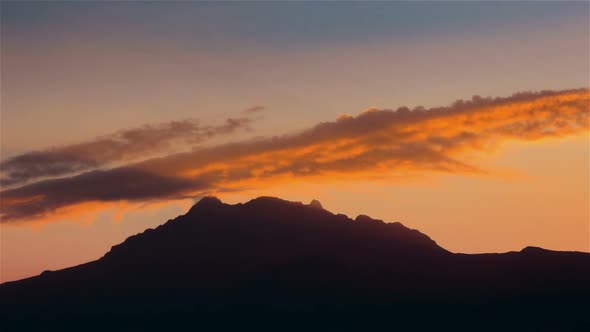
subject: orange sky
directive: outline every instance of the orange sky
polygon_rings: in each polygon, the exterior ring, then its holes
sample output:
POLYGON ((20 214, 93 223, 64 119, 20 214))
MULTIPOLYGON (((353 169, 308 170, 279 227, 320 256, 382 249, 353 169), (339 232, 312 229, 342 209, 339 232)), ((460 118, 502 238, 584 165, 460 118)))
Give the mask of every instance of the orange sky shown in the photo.
POLYGON ((328 210, 353 216, 364 214, 421 230, 448 250, 460 252, 502 252, 534 245, 551 249, 590 251, 590 237, 589 30, 588 4, 526 3, 508 4, 466 3, 289 4, 285 5, 254 3, 220 5, 113 3, 85 5, 64 2, 55 4, 2 4, 2 62, 0 212, 0 281, 12 280, 96 259, 124 238, 184 213, 200 196, 211 193, 232 204, 264 195, 305 202, 318 198, 328 210))

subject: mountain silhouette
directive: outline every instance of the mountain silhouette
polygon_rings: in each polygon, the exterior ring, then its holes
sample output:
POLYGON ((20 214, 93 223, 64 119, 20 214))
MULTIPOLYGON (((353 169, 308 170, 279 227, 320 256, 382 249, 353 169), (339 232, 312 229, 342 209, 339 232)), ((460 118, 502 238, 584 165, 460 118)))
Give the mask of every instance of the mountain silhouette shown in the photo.
POLYGON ((38 276, 0 285, 0 330, 112 330, 133 331, 182 329, 242 329, 252 324, 277 330, 295 329, 322 330, 346 329, 365 330, 379 328, 406 330, 513 330, 590 331, 590 254, 578 252, 558 252, 530 246, 519 252, 496 254, 457 254, 444 249, 426 235, 398 223, 386 223, 361 214, 354 219, 327 211, 314 199, 309 205, 270 197, 259 197, 244 204, 228 205, 213 197, 204 197, 185 214, 127 239, 96 261, 57 271, 46 271, 38 276))

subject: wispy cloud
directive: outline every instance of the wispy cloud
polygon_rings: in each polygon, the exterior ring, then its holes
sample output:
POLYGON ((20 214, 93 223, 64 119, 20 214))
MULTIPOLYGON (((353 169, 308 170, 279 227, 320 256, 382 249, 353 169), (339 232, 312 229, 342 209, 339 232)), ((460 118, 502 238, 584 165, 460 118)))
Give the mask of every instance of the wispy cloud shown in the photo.
POLYGON ((458 101, 450 106, 430 109, 401 107, 396 110, 370 109, 356 116, 341 116, 335 121, 322 123, 298 133, 275 137, 209 147, 128 164, 115 169, 87 173, 68 178, 39 182, 1 192, 2 221, 30 220, 43 217, 60 209, 87 202, 170 200, 189 197, 207 192, 262 186, 269 181, 288 181, 296 177, 350 178, 355 177, 386 177, 393 174, 436 172, 480 174, 487 171, 470 163, 473 153, 494 150, 507 141, 529 141, 566 136, 589 131, 590 93, 588 89, 518 93, 506 98, 488 98, 474 97, 468 101, 458 101))
POLYGON ((243 113, 250 114, 254 113, 258 113, 263 112, 266 108, 263 106, 255 106, 244 110, 243 113))
POLYGON ((244 117, 228 118, 223 124, 214 126, 202 125, 196 120, 188 120, 176 121, 121 130, 112 134, 99 137, 93 140, 72 145, 52 148, 46 150, 29 152, 24 154, 18 155, 0 163, 0 186, 16 186, 37 179, 51 177, 56 177, 99 168, 117 163, 127 162, 152 157, 163 152, 170 153, 170 149, 173 144, 184 143, 188 145, 195 145, 217 136, 230 134, 238 130, 246 128, 254 120, 250 117, 244 117))

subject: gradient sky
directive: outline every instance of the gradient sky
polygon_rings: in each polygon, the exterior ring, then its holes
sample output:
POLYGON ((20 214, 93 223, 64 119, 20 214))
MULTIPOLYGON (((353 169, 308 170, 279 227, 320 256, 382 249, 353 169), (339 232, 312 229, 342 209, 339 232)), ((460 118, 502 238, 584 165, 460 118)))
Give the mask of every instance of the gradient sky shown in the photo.
MULTIPOLYGON (((65 2, 1 2, 1 152, 4 173, 10 160, 23 171, 23 157, 37 150, 33 165, 45 165, 55 154, 84 158, 57 177, 81 175, 85 183, 83 172, 110 169, 123 166, 158 176, 187 178, 208 171, 228 170, 222 186, 190 187, 195 199, 208 192, 232 204, 266 194, 299 201, 320 200, 326 209, 353 217, 361 213, 389 221, 398 221, 425 233, 449 250, 463 252, 493 252, 519 250, 531 244, 551 249, 590 251, 588 89, 573 93, 562 90, 590 87, 589 2, 371 2, 367 3, 273 2, 133 2, 79 3, 65 2), (444 137, 449 145, 437 144, 437 155, 403 151, 384 157, 376 152, 401 142, 377 124, 397 125, 398 121, 408 121, 407 127, 427 136, 430 143, 444 137), (318 163, 327 153, 360 156, 368 150, 371 158, 355 157, 354 164, 338 159, 338 165, 310 170, 304 153, 312 153, 318 163), (434 109, 475 95, 507 98, 490 105, 474 102, 467 122, 459 105, 442 111, 434 109), (401 106, 426 108, 437 119, 392 114, 401 106), (508 98, 517 91, 563 91, 520 98, 508 98), (216 157, 216 163, 191 167, 200 155, 216 157), (289 169, 278 173, 276 159, 288 163, 289 169), (237 150, 249 152, 231 168, 237 150), (193 156, 167 157, 182 151, 195 151, 193 156), (457 139, 464 130, 476 136, 457 139), (278 152, 272 150, 277 143, 288 147, 278 152), (365 130, 355 137, 343 136, 360 129, 365 130), (240 174, 254 169, 257 175, 244 177, 240 174), (277 172, 277 176, 260 176, 267 171, 277 172), (141 161, 153 157, 162 157, 161 161, 141 161), (223 148, 233 141, 239 148, 223 148), (522 129, 523 123, 537 127, 522 129), (506 133, 507 128, 522 131, 506 133)), ((70 210, 11 220, 4 215, 1 225, 1 282, 93 260, 127 237, 185 212, 194 198, 169 196, 159 202, 115 186, 95 190, 129 193, 131 200, 106 195, 65 206, 70 210)), ((44 175, 2 188, 3 214, 30 211, 28 203, 15 202, 48 193, 44 175)), ((405 145, 430 150, 417 135, 405 145)), ((170 193, 176 194, 184 184, 166 182, 170 193)), ((120 177, 146 177, 146 173, 116 173, 120 177)), ((55 186, 73 191, 72 183, 61 181, 55 186)))

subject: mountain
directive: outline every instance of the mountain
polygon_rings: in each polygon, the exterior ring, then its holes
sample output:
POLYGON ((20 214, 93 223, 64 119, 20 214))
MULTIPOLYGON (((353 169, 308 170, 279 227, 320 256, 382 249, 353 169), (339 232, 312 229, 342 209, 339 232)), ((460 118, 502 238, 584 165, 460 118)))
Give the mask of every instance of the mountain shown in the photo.
POLYGON ((130 237, 96 261, 57 271, 47 271, 38 276, 0 285, 0 327, 2 331, 41 330, 174 330, 187 327, 209 329, 242 329, 253 324, 279 330, 304 328, 310 330, 397 328, 403 330, 549 330, 553 331, 590 330, 589 302, 590 298, 590 253, 558 252, 528 246, 520 252, 469 255, 450 253, 424 234, 398 223, 387 223, 362 215, 354 219, 327 211, 315 200, 309 205, 263 196, 243 204, 228 205, 213 197, 206 197, 194 205, 188 212, 158 227, 130 237))

